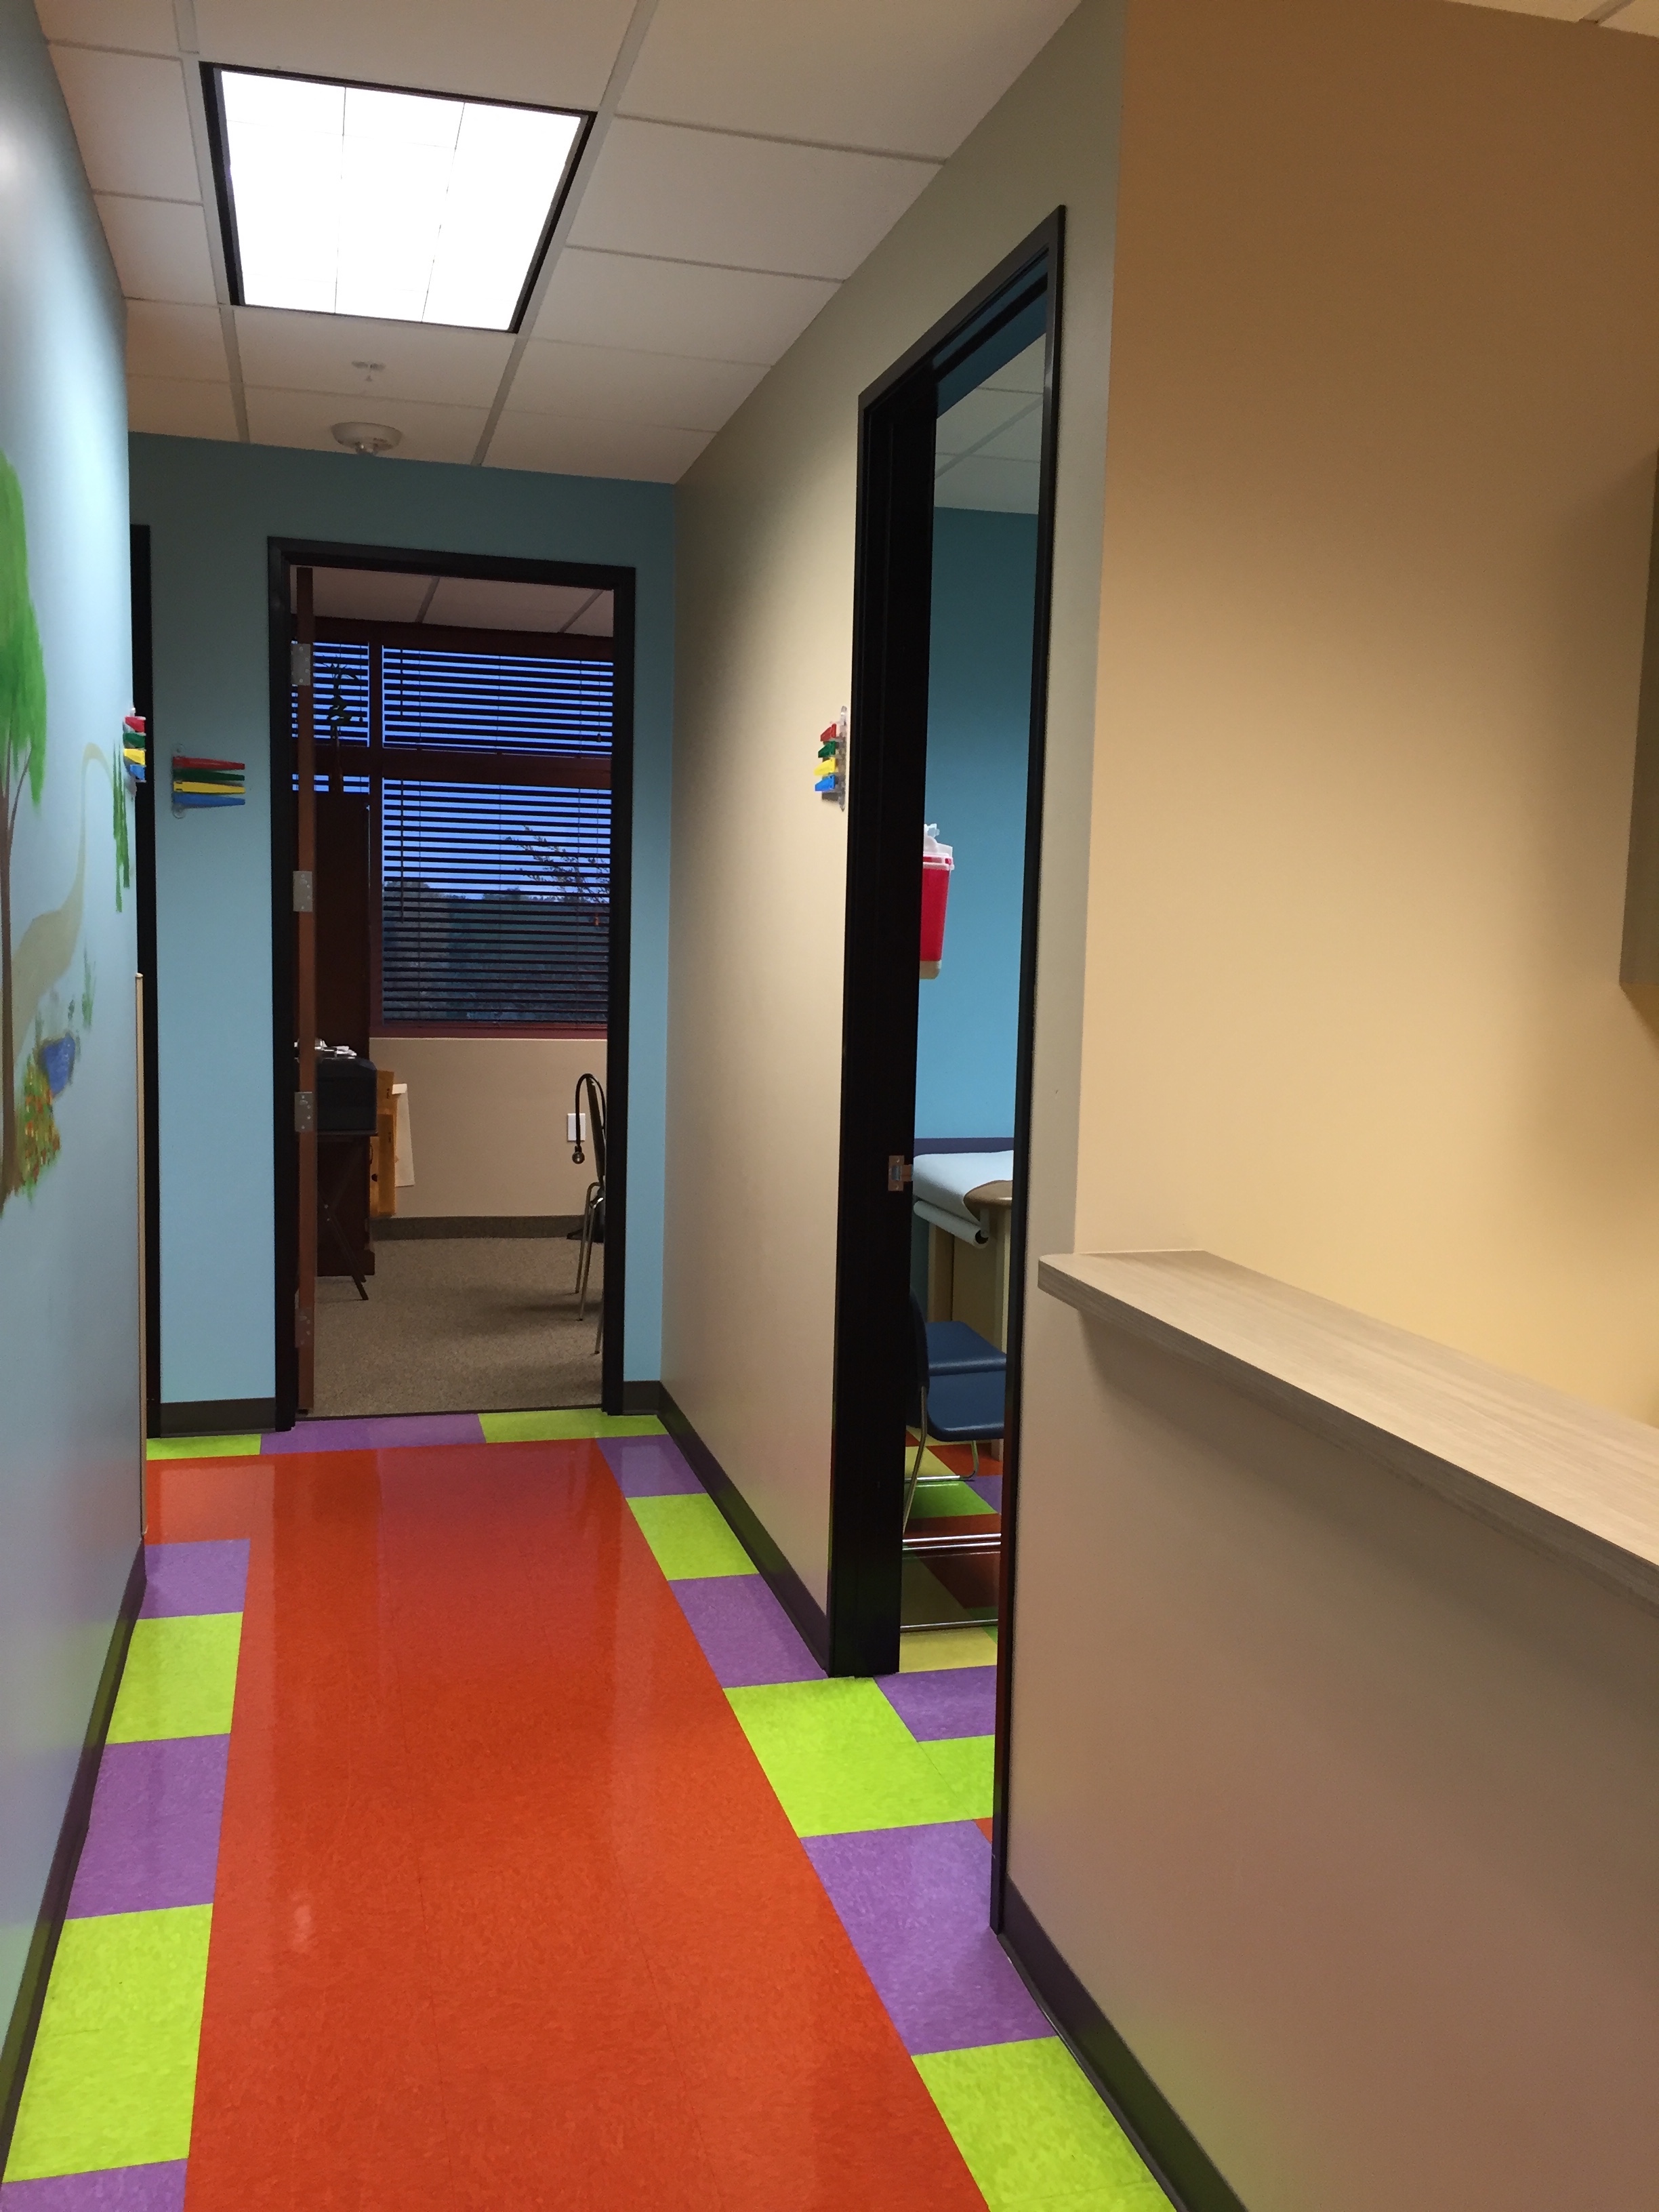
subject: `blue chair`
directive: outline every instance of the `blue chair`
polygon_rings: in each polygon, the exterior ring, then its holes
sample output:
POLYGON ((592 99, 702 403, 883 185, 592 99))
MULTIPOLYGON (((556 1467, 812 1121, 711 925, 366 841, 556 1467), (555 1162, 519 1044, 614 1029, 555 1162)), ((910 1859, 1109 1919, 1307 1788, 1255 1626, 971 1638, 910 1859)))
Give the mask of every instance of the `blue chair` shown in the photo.
POLYGON ((921 1474, 921 1461, 930 1440, 945 1443, 970 1443, 977 1472, 979 1443, 1003 1439, 1006 1357, 963 1322, 927 1322, 915 1292, 910 1293, 913 1361, 907 1407, 907 1422, 917 1431, 917 1449, 906 1484, 903 1526, 907 1528, 921 1474), (941 1358, 954 1364, 936 1369, 932 1359, 936 1331, 941 1358), (975 1364, 957 1364, 972 1358, 975 1364))

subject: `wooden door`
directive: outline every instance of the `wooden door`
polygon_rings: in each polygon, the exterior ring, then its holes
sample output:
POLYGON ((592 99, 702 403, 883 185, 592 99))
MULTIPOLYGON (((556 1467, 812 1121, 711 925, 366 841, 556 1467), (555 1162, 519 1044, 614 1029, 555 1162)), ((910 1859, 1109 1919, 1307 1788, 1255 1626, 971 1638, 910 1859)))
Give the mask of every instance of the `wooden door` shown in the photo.
MULTIPOLYGON (((369 800, 366 795, 326 791, 314 795, 315 864, 313 884, 316 1035, 331 1046, 345 1045, 366 1058, 369 1050, 371 915, 369 800)), ((342 1228, 366 1275, 375 1272, 369 1239, 368 1146, 340 1158, 338 1146, 320 1146, 320 1172, 332 1180, 345 1176, 346 1189, 335 1204, 342 1228)), ((319 1239, 318 1274, 341 1277, 349 1272, 334 1239, 319 1239)))

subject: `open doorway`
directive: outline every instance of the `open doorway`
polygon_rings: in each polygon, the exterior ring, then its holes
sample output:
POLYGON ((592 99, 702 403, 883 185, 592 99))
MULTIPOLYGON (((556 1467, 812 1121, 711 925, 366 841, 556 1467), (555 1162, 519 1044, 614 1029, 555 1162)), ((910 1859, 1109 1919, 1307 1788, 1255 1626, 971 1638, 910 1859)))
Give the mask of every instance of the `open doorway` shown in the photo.
POLYGON ((1061 222, 1058 213, 863 397, 848 796, 849 832, 830 1601, 830 1671, 884 1675, 899 1668, 902 1633, 971 1635, 1004 1703, 1010 1643, 1052 522, 1061 222))
POLYGON ((621 1401, 633 614, 631 571, 331 546, 272 544, 273 830, 279 1176, 277 1194, 279 1418, 483 1413, 621 1401))

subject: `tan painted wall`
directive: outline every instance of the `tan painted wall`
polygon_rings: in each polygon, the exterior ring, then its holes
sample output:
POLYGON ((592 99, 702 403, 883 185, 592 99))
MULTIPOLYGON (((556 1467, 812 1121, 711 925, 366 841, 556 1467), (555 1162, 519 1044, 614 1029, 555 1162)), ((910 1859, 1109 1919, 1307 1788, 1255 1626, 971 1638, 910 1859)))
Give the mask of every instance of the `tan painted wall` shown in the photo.
POLYGON ((818 1599, 825 1593, 845 854, 845 819, 812 795, 815 738, 848 697, 858 395, 1061 202, 1069 211, 1048 813, 1042 994, 1036 1133, 1036 1217, 1050 1240, 1069 1243, 1098 594, 1121 0, 1087 0, 690 472, 680 492, 664 1380, 818 1599))
POLYGON ((1013 1734, 1011 1874, 1024 1900, 1252 2212, 1548 2212, 1651 2203, 1659 2145, 1652 2063, 1659 2042, 1659 1617, 1376 1464, 1317 1437, 1164 1352, 1139 1346, 1039 1293, 1028 1335, 1042 1387, 1028 1393, 1013 1734))
POLYGON ((397 1038, 372 1039, 371 1057, 409 1085, 415 1183, 398 1191, 399 1217, 579 1215, 592 1175, 592 1164, 573 1166, 564 1133, 576 1080, 586 1069, 605 1079, 605 1041, 602 1038, 397 1038))
POLYGON ((1659 1415, 1659 1048, 1616 984, 1659 398, 1659 43, 1426 0, 1210 0, 1200 9, 1135 0, 1130 15, 1107 517, 1078 1238, 1080 1249, 1200 1246, 1647 1419, 1659 1415))

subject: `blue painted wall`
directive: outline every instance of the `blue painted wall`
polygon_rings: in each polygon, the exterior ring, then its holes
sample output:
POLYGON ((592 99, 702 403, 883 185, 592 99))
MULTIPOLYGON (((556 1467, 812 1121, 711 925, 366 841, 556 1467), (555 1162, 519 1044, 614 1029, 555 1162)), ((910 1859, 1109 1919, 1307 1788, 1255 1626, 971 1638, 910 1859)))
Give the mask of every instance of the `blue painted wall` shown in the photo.
POLYGON ((629 1379, 655 1379, 659 1369, 672 649, 672 491, 664 486, 137 435, 131 441, 133 516, 152 526, 156 747, 163 760, 175 749, 247 762, 248 805, 180 817, 156 809, 163 1399, 170 1402, 267 1397, 274 1389, 267 540, 274 537, 628 565, 637 571, 636 778, 630 1062, 629 1235, 625 1362, 629 1379))
POLYGON ((1013 1121, 1036 530, 1035 517, 941 507, 935 517, 926 816, 955 855, 942 973, 921 985, 915 1130, 920 1138, 1012 1136, 1013 1121))
MULTIPOLYGON (((40 1082, 36 1037, 78 1039, 72 1078, 50 1104, 56 1156, 44 1123, 24 1152, 25 1187, 0 1193, 0 2026, 11 2013, 120 1599, 140 1540, 141 1459, 133 981, 137 956, 131 890, 116 904, 115 754, 131 687, 122 304, 57 82, 29 0, 0 0, 0 450, 20 485, 26 529, 26 587, 38 627, 46 690, 45 757, 37 797, 24 781, 11 854, 16 1060, 0 1074, 15 1092, 40 1082)), ((0 554, 0 714, 18 654, 16 574, 0 554)), ((60 1042, 46 1062, 61 1075, 70 1048, 60 1042)))

